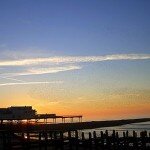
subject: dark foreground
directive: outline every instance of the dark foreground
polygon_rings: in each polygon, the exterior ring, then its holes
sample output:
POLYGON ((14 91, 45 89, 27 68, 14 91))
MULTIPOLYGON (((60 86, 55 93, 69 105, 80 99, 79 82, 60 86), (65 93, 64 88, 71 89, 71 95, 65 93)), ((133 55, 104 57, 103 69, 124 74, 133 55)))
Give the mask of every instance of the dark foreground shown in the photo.
POLYGON ((59 150, 57 149, 64 150, 149 150, 150 148, 150 134, 145 131, 141 132, 139 137, 137 137, 137 134, 134 130, 132 135, 129 135, 128 132, 123 132, 123 137, 119 137, 119 133, 114 131, 110 133, 109 134, 107 130, 104 132, 96 133, 95 130, 92 134, 90 131, 88 137, 85 137, 84 132, 82 132, 80 137, 78 131, 69 131, 66 133, 61 132, 63 131, 56 131, 30 132, 24 133, 20 132, 16 132, 16 133, 8 131, 1 131, 0 134, 0 150, 59 150))
POLYGON ((102 121, 82 122, 76 123, 72 123, 50 124, 38 124, 25 123, 27 124, 8 122, 0 125, 0 150, 55 150, 59 150, 57 149, 64 150, 91 150, 150 150, 150 134, 145 131, 141 132, 140 136, 139 138, 134 130, 132 135, 129 135, 128 132, 124 132, 122 137, 119 136, 118 132, 113 131, 112 133, 108 133, 108 131, 99 133, 93 132, 94 133, 89 133, 88 137, 83 134, 85 133, 80 134, 79 130, 86 129, 91 129, 103 127, 107 127, 118 126, 133 123, 145 122, 150 121, 150 118, 145 118, 141 119, 130 119, 124 120, 102 121))

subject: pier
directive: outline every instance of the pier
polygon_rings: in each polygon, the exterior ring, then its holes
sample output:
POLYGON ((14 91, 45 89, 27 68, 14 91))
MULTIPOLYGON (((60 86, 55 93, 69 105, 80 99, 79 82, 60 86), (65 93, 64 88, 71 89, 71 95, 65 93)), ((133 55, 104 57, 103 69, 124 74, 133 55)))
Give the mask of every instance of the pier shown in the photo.
POLYGON ((82 115, 64 115, 48 114, 38 114, 36 110, 31 107, 33 106, 10 106, 12 107, 4 108, 0 108, 0 124, 5 124, 9 122, 9 123, 22 122, 24 121, 28 123, 44 123, 42 124, 52 123, 56 124, 58 119, 61 119, 63 124, 64 123, 66 122, 66 119, 70 119, 70 122, 73 123, 74 119, 77 118, 78 120, 78 122, 82 122, 82 115), (52 121, 49 121, 50 120, 52 121))

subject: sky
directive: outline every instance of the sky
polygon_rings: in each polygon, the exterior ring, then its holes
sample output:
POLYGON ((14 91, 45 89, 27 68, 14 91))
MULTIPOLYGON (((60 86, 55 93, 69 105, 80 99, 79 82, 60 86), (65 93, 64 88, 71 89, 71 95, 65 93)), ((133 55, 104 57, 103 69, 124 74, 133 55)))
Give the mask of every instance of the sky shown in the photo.
POLYGON ((19 106, 24 106, 31 105, 40 113, 55 113, 61 115, 67 115, 82 114, 85 120, 101 120, 131 118, 149 117, 150 113, 150 21, 149 17, 150 11, 150 1, 146 0, 128 0, 124 1, 118 0, 55 0, 0 0, 0 107, 19 106))

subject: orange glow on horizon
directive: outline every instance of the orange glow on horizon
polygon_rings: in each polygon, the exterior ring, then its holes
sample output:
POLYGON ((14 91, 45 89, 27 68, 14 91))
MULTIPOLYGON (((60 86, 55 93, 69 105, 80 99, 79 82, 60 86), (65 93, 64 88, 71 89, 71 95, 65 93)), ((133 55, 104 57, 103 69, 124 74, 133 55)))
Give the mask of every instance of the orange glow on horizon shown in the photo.
POLYGON ((88 107, 80 106, 78 109, 74 108, 70 108, 66 109, 62 107, 58 107, 56 106, 52 108, 50 108, 47 106, 42 107, 38 107, 37 110, 42 113, 56 113, 58 115, 83 115, 83 118, 85 118, 89 120, 96 119, 113 119, 136 118, 144 116, 149 116, 146 114, 150 114, 150 106, 146 104, 142 105, 136 104, 138 105, 120 106, 109 108, 102 108, 96 109, 88 107))
POLYGON ((80 100, 71 98, 69 99, 58 101, 54 101, 54 102, 46 100, 34 99, 30 97, 27 95, 18 95, 20 96, 15 95, 10 102, 9 100, 4 101, 1 107, 20 106, 33 106, 33 109, 37 109, 37 113, 54 113, 58 115, 83 115, 83 119, 88 120, 101 120, 116 119, 133 118, 148 117, 150 114, 150 107, 149 102, 146 101, 143 95, 143 102, 142 100, 140 101, 133 98, 135 100, 129 99, 127 102, 126 97, 122 97, 125 99, 122 99, 118 96, 113 95, 112 97, 108 97, 108 100, 103 100, 103 95, 101 95, 101 99, 95 98, 96 99, 92 101, 88 100, 90 99, 89 96, 87 100, 82 99, 80 100))

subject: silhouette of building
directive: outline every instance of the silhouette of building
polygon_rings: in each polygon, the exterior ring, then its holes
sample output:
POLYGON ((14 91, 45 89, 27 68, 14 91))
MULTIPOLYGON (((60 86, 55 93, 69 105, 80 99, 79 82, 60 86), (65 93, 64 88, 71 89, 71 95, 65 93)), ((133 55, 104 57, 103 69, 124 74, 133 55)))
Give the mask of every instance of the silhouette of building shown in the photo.
POLYGON ((32 118, 36 116, 36 110, 32 109, 32 106, 11 106, 13 107, 4 108, 0 108, 0 119, 9 119, 7 120, 12 119, 22 119, 26 118, 24 119, 32 118))

